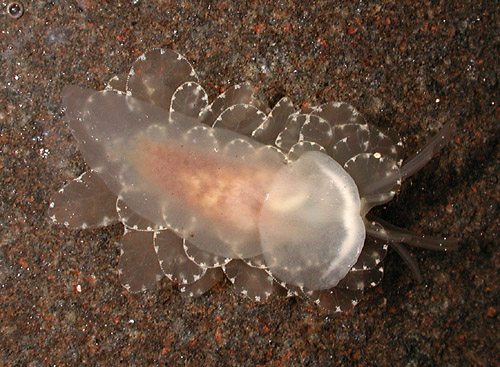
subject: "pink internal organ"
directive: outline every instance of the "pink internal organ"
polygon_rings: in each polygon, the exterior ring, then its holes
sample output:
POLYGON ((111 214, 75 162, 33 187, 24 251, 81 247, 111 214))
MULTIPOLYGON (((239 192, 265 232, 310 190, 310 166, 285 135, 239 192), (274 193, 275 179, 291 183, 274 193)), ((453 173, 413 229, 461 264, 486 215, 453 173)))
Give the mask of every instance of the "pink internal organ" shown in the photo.
POLYGON ((229 226, 234 230, 249 233, 258 231, 258 221, 261 209, 273 177, 275 173, 264 167, 259 167, 252 163, 248 164, 242 164, 220 154, 203 152, 180 144, 165 144, 149 141, 143 142, 137 154, 136 167, 141 176, 154 185, 163 195, 167 195, 189 207, 194 212, 204 217, 215 225, 223 229, 229 226))

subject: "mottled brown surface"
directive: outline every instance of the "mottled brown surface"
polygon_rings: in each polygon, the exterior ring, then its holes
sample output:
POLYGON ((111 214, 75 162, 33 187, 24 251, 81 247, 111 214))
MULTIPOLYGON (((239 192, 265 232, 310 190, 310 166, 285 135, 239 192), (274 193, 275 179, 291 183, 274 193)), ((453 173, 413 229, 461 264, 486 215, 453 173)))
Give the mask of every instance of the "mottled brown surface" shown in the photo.
POLYGON ((441 2, 378 2, 345 4, 322 1, 310 6, 306 2, 268 1, 168 2, 158 7, 155 1, 23 1, 26 12, 19 20, 0 14, 0 181, 0 287, 0 366, 113 366, 124 365, 157 366, 324 366, 403 365, 412 366, 491 366, 499 364, 499 254, 499 89, 500 20, 497 1, 441 2), (120 225, 102 230, 70 231, 52 224, 46 216, 49 194, 83 171, 85 165, 61 116, 61 87, 71 83, 99 89, 114 74, 125 71, 136 57, 148 49, 161 46, 175 49, 192 61, 211 98, 235 82, 250 81, 260 87, 271 104, 287 94, 299 105, 339 99, 353 103, 374 124, 397 131, 405 139, 408 152, 415 152, 444 121, 456 121, 457 137, 423 171, 404 184, 400 195, 377 213, 395 224, 429 233, 453 235, 463 239, 460 251, 447 254, 415 250, 426 284, 416 285, 394 251, 388 255, 383 283, 368 293, 355 311, 331 318, 301 300, 276 298, 265 304, 255 305, 234 294, 227 281, 197 300, 182 298, 177 288, 166 280, 147 294, 130 295, 121 287, 116 273, 119 251, 120 225))

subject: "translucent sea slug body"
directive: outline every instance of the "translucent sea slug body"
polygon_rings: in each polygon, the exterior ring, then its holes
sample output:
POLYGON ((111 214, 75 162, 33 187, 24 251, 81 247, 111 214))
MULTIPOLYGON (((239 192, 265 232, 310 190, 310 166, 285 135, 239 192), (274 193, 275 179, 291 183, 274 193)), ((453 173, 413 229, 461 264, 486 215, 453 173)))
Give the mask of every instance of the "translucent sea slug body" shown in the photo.
POLYGON ((440 250, 456 248, 456 241, 418 235, 395 227, 369 214, 370 208, 391 201, 403 179, 418 171, 451 136, 453 128, 448 124, 415 156, 402 166, 402 145, 367 123, 357 111, 346 103, 333 102, 298 112, 288 98, 282 98, 270 112, 257 98, 255 89, 250 84, 234 85, 209 104, 206 92, 197 82, 196 74, 187 60, 173 51, 157 49, 140 56, 128 74, 112 78, 103 92, 71 86, 63 90, 63 101, 69 126, 90 169, 62 188, 52 199, 49 210, 52 220, 72 228, 96 228, 119 222, 125 225, 119 269, 121 283, 132 292, 148 289, 164 276, 179 284, 182 292, 194 297, 203 294, 226 275, 237 290, 255 301, 264 301, 273 293, 302 296, 333 312, 348 310, 356 305, 365 289, 379 283, 383 274, 382 262, 389 243, 407 260, 416 277, 420 277, 417 266, 400 242, 440 250))

